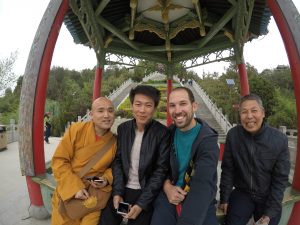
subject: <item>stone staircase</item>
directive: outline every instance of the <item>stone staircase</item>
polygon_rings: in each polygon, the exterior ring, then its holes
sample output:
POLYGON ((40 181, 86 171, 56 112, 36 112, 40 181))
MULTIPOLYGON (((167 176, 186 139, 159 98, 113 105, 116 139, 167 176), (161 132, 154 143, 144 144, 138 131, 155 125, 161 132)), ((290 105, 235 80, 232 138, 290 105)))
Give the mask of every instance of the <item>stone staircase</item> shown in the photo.
POLYGON ((186 84, 185 87, 189 88, 193 92, 195 99, 195 100, 198 104, 198 109, 196 113, 196 116, 204 120, 205 121, 213 128, 218 132, 219 136, 219 143, 225 143, 226 133, 219 124, 214 117, 206 105, 201 97, 195 90, 193 87, 186 84))
MULTIPOLYGON (((192 86, 186 84, 183 86, 190 88, 193 93, 195 97, 195 100, 199 105, 198 109, 196 113, 196 116, 204 120, 205 121, 213 128, 218 132, 219 136, 219 143, 224 143, 225 141, 226 135, 226 131, 217 121, 215 117, 206 104, 199 93, 196 89, 192 86)), ((109 96, 106 96, 113 101, 113 106, 117 109, 120 104, 125 100, 129 93, 131 89, 138 85, 139 84, 128 80, 117 90, 109 96)), ((157 73, 143 79, 145 79, 146 82, 146 78, 153 79, 157 76, 161 79, 164 79, 161 74, 157 73)), ((87 113, 88 114, 83 117, 79 119, 81 120, 88 120, 89 118, 89 114, 87 113)), ((116 120, 116 126, 113 128, 116 129, 116 127, 119 123, 117 122, 118 118, 116 120)), ((193 83, 195 84, 195 80, 193 83)))
POLYGON ((138 84, 133 82, 125 88, 114 100, 113 98, 113 104, 115 108, 116 110, 118 106, 122 103, 129 93, 131 89, 138 85, 138 84))

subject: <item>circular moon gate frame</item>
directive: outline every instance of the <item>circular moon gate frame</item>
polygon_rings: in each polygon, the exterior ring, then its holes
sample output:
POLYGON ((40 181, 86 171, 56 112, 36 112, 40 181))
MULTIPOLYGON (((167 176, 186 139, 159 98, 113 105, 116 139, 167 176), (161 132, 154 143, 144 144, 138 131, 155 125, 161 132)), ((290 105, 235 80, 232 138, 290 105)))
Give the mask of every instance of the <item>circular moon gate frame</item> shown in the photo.
MULTIPOLYGON (((19 142, 20 162, 22 173, 26 178, 31 205, 31 208, 43 209, 44 207, 40 186, 31 180, 32 176, 42 175, 46 173, 44 153, 43 132, 43 118, 46 96, 47 85, 52 57, 57 38, 66 13, 69 8, 69 4, 68 0, 51 0, 42 19, 34 39, 28 59, 23 81, 20 105, 19 136, 19 142)), ((288 57, 292 74, 298 119, 297 124, 298 131, 300 130, 300 29, 300 16, 297 10, 291 1, 273 0, 267 0, 267 3, 274 17, 282 37, 288 57)), ((292 185, 293 189, 300 192, 300 134, 298 133, 298 137, 295 170, 292 185)), ((241 83, 241 95, 249 94, 249 88, 247 79, 246 68, 244 64, 238 64, 241 83)), ((102 73, 103 69, 99 64, 96 69, 94 87, 93 99, 97 98, 100 94, 102 73)), ((292 213, 289 220, 289 225, 295 225, 299 224, 300 218, 300 201, 294 205, 292 213)), ((170 92, 172 87, 172 80, 168 78, 168 92, 170 92)))

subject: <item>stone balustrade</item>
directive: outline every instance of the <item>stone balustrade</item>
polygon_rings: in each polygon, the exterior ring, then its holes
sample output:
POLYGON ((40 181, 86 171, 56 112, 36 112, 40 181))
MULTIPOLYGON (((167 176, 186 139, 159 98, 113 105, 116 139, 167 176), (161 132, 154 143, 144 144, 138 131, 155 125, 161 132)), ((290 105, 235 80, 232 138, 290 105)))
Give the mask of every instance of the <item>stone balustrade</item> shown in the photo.
POLYGON ((107 96, 106 97, 110 99, 112 101, 125 89, 131 84, 133 83, 132 79, 131 78, 127 80, 115 90, 114 90, 107 96))
POLYGON ((212 102, 212 101, 203 89, 193 80, 193 86, 195 90, 201 97, 208 108, 219 124, 222 128, 225 133, 227 134, 228 131, 233 127, 226 117, 227 116, 223 115, 222 110, 217 107, 215 103, 212 102))

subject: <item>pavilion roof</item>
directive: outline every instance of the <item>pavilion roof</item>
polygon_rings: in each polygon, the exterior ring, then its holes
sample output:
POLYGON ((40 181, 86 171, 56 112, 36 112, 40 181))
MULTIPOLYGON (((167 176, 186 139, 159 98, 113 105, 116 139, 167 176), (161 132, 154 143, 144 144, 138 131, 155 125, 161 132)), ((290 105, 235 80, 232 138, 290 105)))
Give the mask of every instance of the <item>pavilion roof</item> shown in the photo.
POLYGON ((75 43, 82 44, 94 48, 99 61, 103 53, 110 53, 135 57, 167 64, 177 63, 199 57, 204 57, 212 53, 217 54, 225 51, 229 52, 227 56, 220 56, 218 60, 241 59, 244 43, 267 33, 271 14, 265 0, 188 0, 184 1, 179 0, 70 0, 70 8, 65 17, 64 21, 73 38, 75 43))

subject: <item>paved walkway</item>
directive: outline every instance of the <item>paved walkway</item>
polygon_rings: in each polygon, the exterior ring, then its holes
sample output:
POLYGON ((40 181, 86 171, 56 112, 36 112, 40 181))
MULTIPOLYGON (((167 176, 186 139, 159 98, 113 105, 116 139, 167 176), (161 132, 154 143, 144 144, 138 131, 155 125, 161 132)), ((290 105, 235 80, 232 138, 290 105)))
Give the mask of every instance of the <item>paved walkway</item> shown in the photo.
MULTIPOLYGON (((24 176, 21 176, 19 160, 18 142, 14 142, 7 145, 7 150, 5 150, 0 152, 0 181, 1 179, 0 188, 0 225, 50 225, 50 219, 46 220, 37 220, 33 218, 29 218, 28 209, 30 205, 26 181, 24 176)), ((59 142, 60 138, 50 137, 50 144, 45 144, 45 161, 50 160, 56 147, 59 142)))

